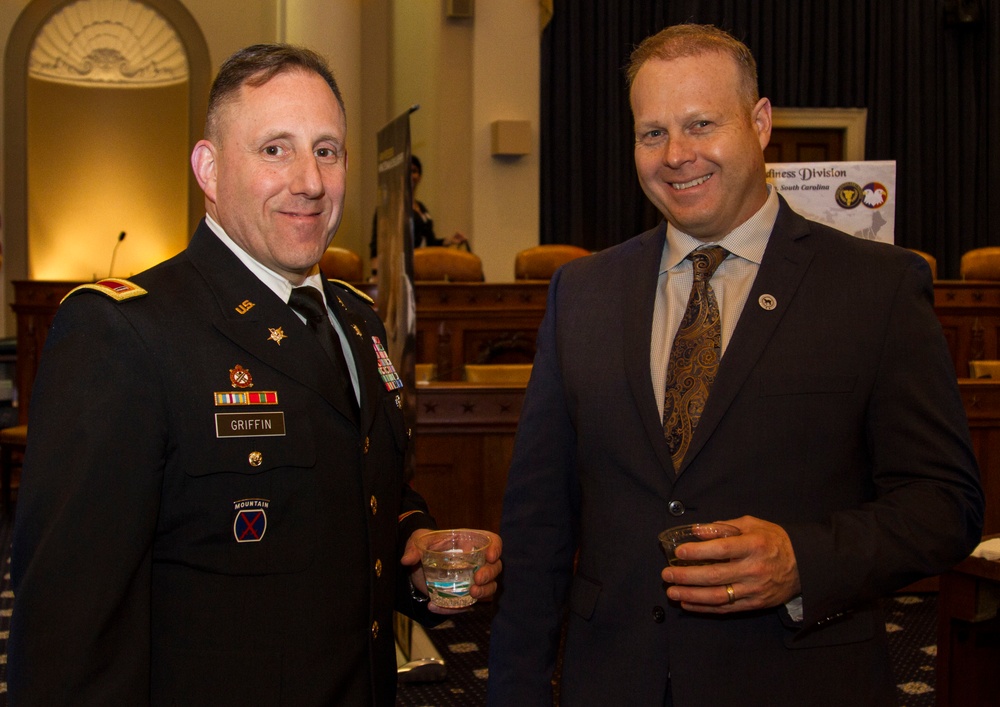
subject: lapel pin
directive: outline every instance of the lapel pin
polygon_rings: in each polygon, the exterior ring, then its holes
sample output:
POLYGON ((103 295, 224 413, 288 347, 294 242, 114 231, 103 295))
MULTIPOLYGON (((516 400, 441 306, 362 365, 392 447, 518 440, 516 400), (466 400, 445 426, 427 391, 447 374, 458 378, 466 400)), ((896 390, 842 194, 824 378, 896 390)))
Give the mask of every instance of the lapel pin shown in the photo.
POLYGON ((279 326, 280 327, 274 328, 269 328, 270 336, 269 334, 268 340, 273 341, 280 346, 281 341, 288 336, 283 332, 283 328, 279 326))
POLYGON ((777 305, 777 301, 772 295, 768 294, 764 294, 759 297, 758 302, 761 308, 767 311, 770 311, 775 309, 777 305))
POLYGON ((356 324, 351 324, 352 327, 357 336, 363 338, 363 334, 360 329, 356 324))
POLYGON ((249 310, 255 306, 255 304, 248 300, 245 300, 239 305, 234 309, 240 314, 246 314, 249 310))

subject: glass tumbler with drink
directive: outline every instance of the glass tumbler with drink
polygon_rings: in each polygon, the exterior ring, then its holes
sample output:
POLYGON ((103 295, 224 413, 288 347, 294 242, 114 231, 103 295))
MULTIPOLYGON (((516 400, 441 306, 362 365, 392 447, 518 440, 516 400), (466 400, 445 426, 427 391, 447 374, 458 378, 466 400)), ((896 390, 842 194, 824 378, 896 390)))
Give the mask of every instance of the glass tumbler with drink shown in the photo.
POLYGON ((669 566, 693 566, 713 564, 729 560, 686 560, 676 557, 676 548, 684 543, 699 542, 719 538, 737 536, 741 534, 740 530, 734 526, 722 523, 706 523, 678 526, 662 531, 658 536, 662 547, 667 556, 669 566))
POLYGON ((485 551, 492 541, 485 532, 467 529, 438 530, 424 535, 415 541, 421 555, 421 562, 430 601, 438 606, 448 608, 460 608, 473 604, 476 600, 470 593, 475 572, 485 563, 485 551))

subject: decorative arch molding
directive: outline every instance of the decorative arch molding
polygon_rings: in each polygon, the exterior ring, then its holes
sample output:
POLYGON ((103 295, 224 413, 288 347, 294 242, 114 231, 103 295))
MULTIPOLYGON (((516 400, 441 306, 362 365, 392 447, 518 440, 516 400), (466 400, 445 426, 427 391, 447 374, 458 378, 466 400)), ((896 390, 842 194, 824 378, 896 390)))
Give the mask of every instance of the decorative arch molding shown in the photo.
MULTIPOLYGON (((4 258, 3 263, 4 301, 10 303, 13 297, 12 281, 26 279, 28 271, 27 232, 27 93, 28 65, 32 49, 39 34, 52 17, 78 0, 33 0, 24 9, 12 27, 4 57, 4 125, 3 129, 4 173, 4 258)), ((142 4, 158 13, 175 32, 185 53, 188 70, 188 132, 190 147, 201 137, 212 73, 208 47, 199 25, 180 0, 142 0, 142 4)), ((193 175, 188 173, 189 192, 187 208, 189 232, 193 233, 204 211, 203 196, 193 175)), ((5 328, 7 335, 13 334, 13 320, 8 316, 5 328)))
POLYGON ((38 33, 30 54, 28 72, 30 77, 57 82, 83 85, 152 86, 180 83, 188 79, 188 65, 185 50, 172 26, 152 8, 135 0, 76 0, 51 16, 38 33))

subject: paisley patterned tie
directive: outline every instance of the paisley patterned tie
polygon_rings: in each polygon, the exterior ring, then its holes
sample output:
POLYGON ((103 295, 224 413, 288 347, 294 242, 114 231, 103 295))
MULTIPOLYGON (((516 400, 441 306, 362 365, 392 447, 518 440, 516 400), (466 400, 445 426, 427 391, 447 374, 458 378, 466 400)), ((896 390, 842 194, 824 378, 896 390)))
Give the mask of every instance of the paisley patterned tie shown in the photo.
POLYGON ((685 312, 675 337, 668 364, 663 419, 664 431, 675 469, 679 469, 706 403, 721 358, 721 327, 718 303, 709 281, 716 269, 729 253, 721 246, 710 246, 693 251, 688 257, 693 263, 694 280, 685 312))

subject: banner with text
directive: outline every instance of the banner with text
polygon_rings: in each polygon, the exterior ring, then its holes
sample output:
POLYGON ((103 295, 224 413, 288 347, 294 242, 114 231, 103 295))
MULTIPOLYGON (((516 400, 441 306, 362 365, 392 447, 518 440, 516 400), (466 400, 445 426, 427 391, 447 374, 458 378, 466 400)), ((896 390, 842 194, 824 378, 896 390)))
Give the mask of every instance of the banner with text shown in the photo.
POLYGON ((776 187, 794 210, 804 216, 860 238, 894 243, 894 226, 896 171, 895 161, 851 161, 845 162, 789 163, 770 163, 766 165, 767 181, 776 187))

